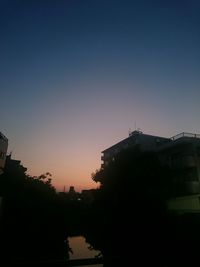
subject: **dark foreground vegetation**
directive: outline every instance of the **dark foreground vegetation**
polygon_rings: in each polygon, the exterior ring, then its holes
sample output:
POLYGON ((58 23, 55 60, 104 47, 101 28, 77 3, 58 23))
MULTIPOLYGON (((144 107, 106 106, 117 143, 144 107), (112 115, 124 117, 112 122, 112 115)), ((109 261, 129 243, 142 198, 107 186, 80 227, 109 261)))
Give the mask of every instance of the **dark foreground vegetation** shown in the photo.
POLYGON ((17 166, 6 164, 4 174, 0 176, 0 194, 3 198, 0 229, 1 233, 1 250, 0 264, 7 263, 12 264, 17 263, 65 260, 69 259, 69 249, 67 237, 71 235, 84 235, 93 248, 101 251, 105 261, 104 266, 186 266, 192 266, 198 258, 200 243, 200 218, 198 214, 180 215, 169 214, 166 207, 166 202, 174 193, 172 180, 173 175, 167 167, 162 166, 156 154, 152 152, 145 153, 135 149, 129 149, 120 153, 117 157, 104 168, 99 170, 92 174, 92 179, 100 184, 99 189, 92 191, 92 201, 87 202, 80 198, 71 198, 67 193, 57 194, 51 183, 51 175, 47 173, 38 177, 32 177, 26 174, 26 169, 19 165, 17 166))
POLYGON ((86 235, 89 242, 96 248, 101 250, 105 258, 110 259, 115 259, 113 265, 109 262, 108 266, 116 266, 116 261, 119 266, 130 266, 130 262, 134 266, 190 266, 199 262, 198 257, 200 245, 200 216, 197 214, 186 214, 178 215, 169 213, 166 206, 166 201, 174 195, 174 191, 173 174, 168 167, 162 166, 157 154, 153 152, 142 152, 137 149, 129 149, 118 154, 114 161, 109 163, 106 167, 95 172, 92 176, 93 180, 101 183, 100 189, 95 192, 96 196, 92 208, 89 230, 86 235))
POLYGON ((54 260, 61 258, 67 258, 68 252, 68 244, 63 242, 67 237, 64 212, 62 209, 62 204, 54 188, 51 184, 51 177, 50 173, 47 173, 38 177, 32 177, 26 174, 26 169, 19 164, 13 164, 13 161, 8 159, 3 175, 0 176, 0 194, 3 198, 2 203, 0 232, 1 236, 0 242, 1 248, 0 252, 1 254, 0 261, 9 264, 32 261, 54 260))

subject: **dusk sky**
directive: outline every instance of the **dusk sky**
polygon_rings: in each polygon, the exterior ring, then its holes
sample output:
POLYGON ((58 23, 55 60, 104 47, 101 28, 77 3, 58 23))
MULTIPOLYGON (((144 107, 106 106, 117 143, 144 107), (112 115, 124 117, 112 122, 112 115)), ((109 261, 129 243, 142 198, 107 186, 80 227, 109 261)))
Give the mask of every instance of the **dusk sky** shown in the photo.
POLYGON ((188 0, 90 0, 0 0, 0 110, 1 118, 0 131, 8 137, 9 141, 8 153, 12 151, 12 157, 21 161, 31 175, 39 175, 47 171, 52 173, 54 184, 59 191, 72 185, 78 190, 98 187, 91 179, 91 173, 101 166, 101 151, 128 136, 129 129, 140 128, 144 133, 169 137, 184 131, 189 132, 200 133, 200 0, 188 0))

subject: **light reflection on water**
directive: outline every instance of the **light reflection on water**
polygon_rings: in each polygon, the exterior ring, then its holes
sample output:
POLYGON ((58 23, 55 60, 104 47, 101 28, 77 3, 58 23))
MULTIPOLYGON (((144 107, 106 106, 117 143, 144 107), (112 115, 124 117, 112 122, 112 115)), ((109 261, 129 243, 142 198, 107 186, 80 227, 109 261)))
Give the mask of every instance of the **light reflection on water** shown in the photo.
MULTIPOLYGON (((68 238, 69 244, 71 251, 69 254, 70 254, 70 259, 80 259, 89 258, 93 258, 98 255, 99 255, 100 251, 95 250, 91 249, 91 248, 90 244, 86 243, 85 238, 82 236, 73 236, 75 237, 70 237, 68 238)), ((97 264, 95 265, 90 265, 90 267, 103 267, 103 264, 97 264)), ((83 266, 86 267, 88 266, 83 266)))

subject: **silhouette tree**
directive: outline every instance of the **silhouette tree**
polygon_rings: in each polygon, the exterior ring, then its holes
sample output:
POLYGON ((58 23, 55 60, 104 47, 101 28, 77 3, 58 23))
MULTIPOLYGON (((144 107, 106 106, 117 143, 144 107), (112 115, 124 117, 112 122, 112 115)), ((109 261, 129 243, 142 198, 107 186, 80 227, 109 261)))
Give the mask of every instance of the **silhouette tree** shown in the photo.
MULTIPOLYGON (((112 161, 102 169, 98 170, 92 174, 92 179, 96 182, 100 182, 100 188, 94 203, 94 213, 96 218, 95 223, 102 231, 101 236, 105 238, 106 242, 106 246, 109 246, 112 256, 119 256, 121 252, 132 255, 132 246, 125 247, 117 246, 117 244, 126 244, 130 239, 134 239, 136 255, 143 258, 148 255, 149 260, 152 258, 154 262, 160 260, 157 253, 164 242, 164 226, 166 211, 165 203, 170 194, 170 173, 169 169, 161 165, 158 154, 152 151, 143 152, 138 148, 129 148, 118 153, 115 157, 114 161, 112 161), (112 242, 117 238, 119 242, 112 242), (98 221, 102 222, 99 225, 98 221)), ((102 249, 104 251, 105 245, 102 249)))
POLYGON ((118 197, 122 196, 125 197, 131 197, 138 196, 142 194, 142 197, 156 197, 162 199, 167 198, 171 196, 170 188, 171 182, 171 173, 169 169, 161 165, 158 154, 152 151, 144 152, 141 151, 137 148, 131 148, 122 151, 116 155, 115 160, 110 162, 109 164, 92 174, 92 179, 96 182, 100 182, 102 190, 117 193, 118 197))
POLYGON ((26 174, 27 169, 22 166, 19 161, 12 160, 8 158, 4 169, 4 173, 0 176, 0 193, 3 198, 3 211, 1 233, 1 241, 3 256, 1 257, 1 261, 10 259, 13 263, 19 260, 30 260, 49 259, 62 257, 62 253, 67 254, 67 248, 64 252, 64 229, 62 220, 61 211, 56 191, 51 182, 51 174, 48 172, 37 177, 26 174), (13 246, 12 242, 17 239, 17 246, 13 246), (8 257, 12 253, 12 259, 8 257))

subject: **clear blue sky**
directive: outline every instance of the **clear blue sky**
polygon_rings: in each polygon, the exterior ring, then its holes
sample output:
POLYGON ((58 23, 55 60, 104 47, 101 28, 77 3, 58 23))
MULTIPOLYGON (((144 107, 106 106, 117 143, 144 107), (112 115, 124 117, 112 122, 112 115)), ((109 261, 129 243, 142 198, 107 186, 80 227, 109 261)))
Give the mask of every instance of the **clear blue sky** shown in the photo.
POLYGON ((135 124, 146 133, 160 135, 169 137, 183 131, 200 133, 200 0, 170 0, 166 1, 150 0, 129 1, 125 0, 45 0, 0 0, 0 83, 1 103, 0 107, 1 121, 0 129, 9 139, 9 151, 13 151, 13 156, 27 166, 29 174, 38 175, 47 171, 53 174, 55 184, 59 190, 64 186, 74 185, 77 190, 96 186, 91 180, 90 174, 101 166, 100 151, 128 136, 129 127, 134 129, 135 124))

